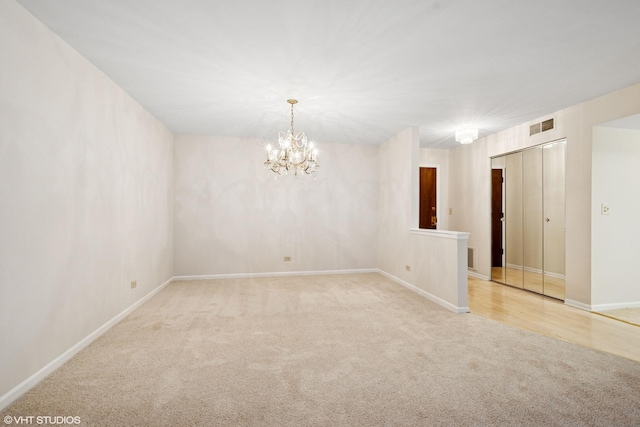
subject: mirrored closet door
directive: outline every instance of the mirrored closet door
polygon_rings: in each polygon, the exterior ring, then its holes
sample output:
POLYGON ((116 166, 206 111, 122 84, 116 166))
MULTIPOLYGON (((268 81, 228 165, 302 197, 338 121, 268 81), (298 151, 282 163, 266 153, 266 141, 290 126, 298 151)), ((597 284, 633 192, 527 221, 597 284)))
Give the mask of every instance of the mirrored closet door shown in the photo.
POLYGON ((492 280, 523 289, 564 300, 565 225, 565 141, 563 140, 492 158, 492 280))

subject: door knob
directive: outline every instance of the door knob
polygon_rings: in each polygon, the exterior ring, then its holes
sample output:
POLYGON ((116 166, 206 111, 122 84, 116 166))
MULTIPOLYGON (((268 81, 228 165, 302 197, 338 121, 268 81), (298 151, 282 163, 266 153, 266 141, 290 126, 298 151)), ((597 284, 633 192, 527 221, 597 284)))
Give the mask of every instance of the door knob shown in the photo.
POLYGON ((547 223, 551 221, 549 220, 551 219, 547 218, 545 220, 547 223))

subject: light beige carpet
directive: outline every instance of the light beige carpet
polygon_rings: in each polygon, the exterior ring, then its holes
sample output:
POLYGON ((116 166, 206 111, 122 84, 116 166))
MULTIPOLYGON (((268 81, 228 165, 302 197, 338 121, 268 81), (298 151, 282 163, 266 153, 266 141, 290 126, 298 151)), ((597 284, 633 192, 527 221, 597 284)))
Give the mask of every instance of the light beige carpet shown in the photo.
POLYGON ((625 308, 596 312, 599 314, 629 323, 640 327, 640 307, 636 307, 634 308, 625 308))
POLYGON ((270 278, 173 283, 1 413, 0 416, 60 415, 81 417, 81 426, 101 426, 453 426, 640 426, 640 363, 517 329, 475 315, 451 313, 377 274, 354 275, 270 278))

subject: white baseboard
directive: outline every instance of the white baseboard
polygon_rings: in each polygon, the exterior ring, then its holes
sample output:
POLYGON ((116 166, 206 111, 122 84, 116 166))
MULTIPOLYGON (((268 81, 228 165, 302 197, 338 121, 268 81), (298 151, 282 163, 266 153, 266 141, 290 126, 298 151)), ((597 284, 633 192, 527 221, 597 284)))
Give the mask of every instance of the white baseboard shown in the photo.
POLYGON ((576 301, 568 299, 565 299, 564 302, 567 305, 576 308, 588 311, 592 311, 592 307, 591 305, 576 301))
POLYGON ((444 300, 405 281, 382 270, 378 269, 377 271, 381 274, 390 279, 412 291, 417 293, 435 303, 447 309, 456 313, 466 313, 470 312, 469 307, 459 307, 444 300))
POLYGON ((482 275, 474 271, 468 270, 467 273, 467 275, 481 280, 490 281, 490 277, 488 276, 482 275))
POLYGON ((36 385, 43 379, 65 363, 120 321, 156 294, 175 279, 171 278, 126 309, 104 324, 77 343, 29 377, 0 397, 0 411, 8 406, 17 399, 36 385))
POLYGON ((632 302, 617 303, 599 304, 590 305, 568 299, 565 299, 565 304, 573 307, 588 311, 595 312, 600 312, 608 310, 613 310, 623 308, 640 308, 640 301, 632 302))
POLYGON ((376 268, 370 269, 360 269, 338 270, 305 271, 275 272, 253 273, 241 273, 225 274, 203 275, 181 276, 174 276, 173 281, 207 280, 226 279, 256 278, 263 277, 296 276, 321 275, 355 274, 368 273, 376 273, 380 271, 376 268))
POLYGON ((601 304, 591 305, 591 311, 598 312, 609 310, 612 310, 624 308, 640 308, 640 301, 637 302, 619 303, 601 304))

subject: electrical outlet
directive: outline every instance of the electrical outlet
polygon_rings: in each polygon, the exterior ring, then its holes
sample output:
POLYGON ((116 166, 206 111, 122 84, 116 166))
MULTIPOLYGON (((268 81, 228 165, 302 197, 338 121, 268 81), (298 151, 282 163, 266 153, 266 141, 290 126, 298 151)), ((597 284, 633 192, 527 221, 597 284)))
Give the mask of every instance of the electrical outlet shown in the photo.
POLYGON ((411 266, 409 265, 405 265, 405 270, 409 272, 411 271, 411 266))
POLYGON ((452 215, 452 211, 453 212, 451 207, 450 209, 449 207, 449 215, 452 215))
POLYGON ((137 286, 137 280, 134 280, 130 282, 130 285, 131 289, 136 288, 137 286))
POLYGON ((610 207, 608 204, 604 203, 602 203, 601 206, 601 215, 610 215, 610 207))
POLYGON ((292 261, 292 257, 290 256, 285 256, 284 259, 285 263, 286 262, 292 261))

